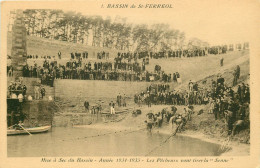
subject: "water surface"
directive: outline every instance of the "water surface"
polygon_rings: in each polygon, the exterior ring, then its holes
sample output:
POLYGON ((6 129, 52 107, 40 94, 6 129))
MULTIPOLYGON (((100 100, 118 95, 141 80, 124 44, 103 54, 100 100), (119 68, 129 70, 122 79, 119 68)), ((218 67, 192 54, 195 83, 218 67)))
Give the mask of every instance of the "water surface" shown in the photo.
POLYGON ((8 157, 52 157, 58 156, 62 157, 69 156, 145 156, 154 148, 156 148, 149 156, 217 156, 221 154, 219 150, 219 145, 184 136, 176 136, 171 138, 160 147, 157 148, 163 141, 168 138, 168 135, 157 133, 148 133, 145 131, 139 131, 131 133, 127 132, 120 132, 114 133, 114 131, 92 129, 88 128, 76 128, 56 127, 47 133, 39 134, 15 136, 8 136, 7 140, 8 148, 8 157))

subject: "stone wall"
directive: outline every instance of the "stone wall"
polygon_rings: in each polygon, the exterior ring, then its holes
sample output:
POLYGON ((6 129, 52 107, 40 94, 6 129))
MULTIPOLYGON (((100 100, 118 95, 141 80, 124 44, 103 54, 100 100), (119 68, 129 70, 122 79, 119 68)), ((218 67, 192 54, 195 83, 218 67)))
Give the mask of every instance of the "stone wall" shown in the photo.
POLYGON ((26 29, 24 25, 22 10, 17 10, 16 13, 16 18, 12 27, 12 40, 11 59, 11 64, 14 69, 14 75, 15 77, 19 77, 22 76, 22 71, 23 67, 26 63, 27 52, 26 41, 26 29))
POLYGON ((46 125, 52 125, 53 116, 56 111, 58 110, 56 105, 55 105, 53 101, 41 100, 36 100, 32 101, 27 101, 23 103, 23 113, 26 115, 24 123, 27 126, 31 126, 31 127, 39 125, 39 126, 46 125))
POLYGON ((66 98, 80 97, 85 98, 93 99, 114 98, 120 93, 121 95, 126 94, 129 98, 129 96, 133 97, 135 93, 140 93, 141 91, 145 91, 146 87, 147 87, 152 83, 146 82, 134 82, 116 81, 112 81, 90 80, 70 80, 64 79, 58 80, 58 79, 54 81, 55 93, 55 97, 66 98))

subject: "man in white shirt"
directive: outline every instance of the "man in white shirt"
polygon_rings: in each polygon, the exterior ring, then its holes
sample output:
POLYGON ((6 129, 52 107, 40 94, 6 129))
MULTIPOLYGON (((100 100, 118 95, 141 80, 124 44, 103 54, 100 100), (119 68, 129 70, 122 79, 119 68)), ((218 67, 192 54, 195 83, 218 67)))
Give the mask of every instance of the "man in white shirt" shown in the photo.
POLYGON ((35 86, 34 88, 35 98, 36 100, 40 98, 40 90, 39 86, 35 86))

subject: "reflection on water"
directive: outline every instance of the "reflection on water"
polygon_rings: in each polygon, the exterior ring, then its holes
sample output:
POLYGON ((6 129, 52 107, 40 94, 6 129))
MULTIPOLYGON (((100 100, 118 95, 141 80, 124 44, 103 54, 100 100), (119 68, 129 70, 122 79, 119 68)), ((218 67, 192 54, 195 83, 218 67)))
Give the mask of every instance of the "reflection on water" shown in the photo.
MULTIPOLYGON (((85 128, 72 128, 56 127, 50 132, 42 134, 35 134, 31 136, 26 135, 20 136, 8 136, 7 140, 8 148, 8 157, 36 157, 47 156, 51 157, 58 156, 144 156, 166 139, 168 135, 156 133, 150 134, 145 131, 141 131, 130 133, 121 132, 104 135, 110 131, 85 128), (91 137, 91 136, 102 135, 104 136, 91 137)), ((217 156, 221 154, 218 150, 219 149, 219 145, 202 141, 197 139, 180 136, 176 136, 171 138, 163 145, 151 153, 150 156, 217 156)))

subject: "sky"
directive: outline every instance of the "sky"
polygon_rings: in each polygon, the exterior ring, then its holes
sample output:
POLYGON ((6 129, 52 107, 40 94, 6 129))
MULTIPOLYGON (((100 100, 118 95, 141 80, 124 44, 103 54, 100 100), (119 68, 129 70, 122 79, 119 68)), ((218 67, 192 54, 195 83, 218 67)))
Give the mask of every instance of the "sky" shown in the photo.
POLYGON ((35 9, 35 8, 46 9, 60 9, 66 11, 74 11, 82 13, 84 15, 100 15, 104 18, 110 15, 113 19, 117 15, 127 18, 127 22, 133 24, 146 24, 163 23, 168 24, 173 28, 185 32, 186 37, 187 39, 194 38, 198 38, 209 43, 211 45, 219 45, 243 42, 247 42, 254 38, 255 32, 257 28, 259 20, 260 2, 259 0, 119 0, 87 0, 89 1, 59 2, 48 3, 44 2, 23 3, 23 5, 12 5, 25 8, 26 9, 30 8, 35 9), (109 4, 119 4, 117 3, 130 5, 135 4, 135 5, 144 4, 171 4, 173 8, 169 9, 143 9, 134 8, 117 9, 105 8, 109 4), (104 8, 101 7, 103 3, 104 8))
MULTIPOLYGON (((173 28, 178 29, 186 33, 186 38, 193 38, 195 37, 208 42, 212 45, 225 44, 249 41, 256 25, 256 18, 258 18, 259 14, 257 10, 255 1, 245 0, 242 1, 238 0, 200 0, 187 1, 189 0, 176 1, 172 0, 168 1, 164 0, 151 0, 147 1, 125 1, 125 4, 162 4, 160 3, 168 4, 172 4, 173 8, 169 9, 109 9, 105 8, 100 10, 85 10, 84 8, 78 7, 76 11, 87 15, 96 14, 104 17, 109 16, 115 17, 116 15, 120 15, 122 17, 127 17, 127 22, 135 24, 143 24, 164 23, 168 24, 173 28)), ((104 4, 105 7, 108 4, 114 4, 110 1, 101 1, 98 5, 104 4)), ((120 1, 120 4, 124 4, 124 1, 120 1)))

